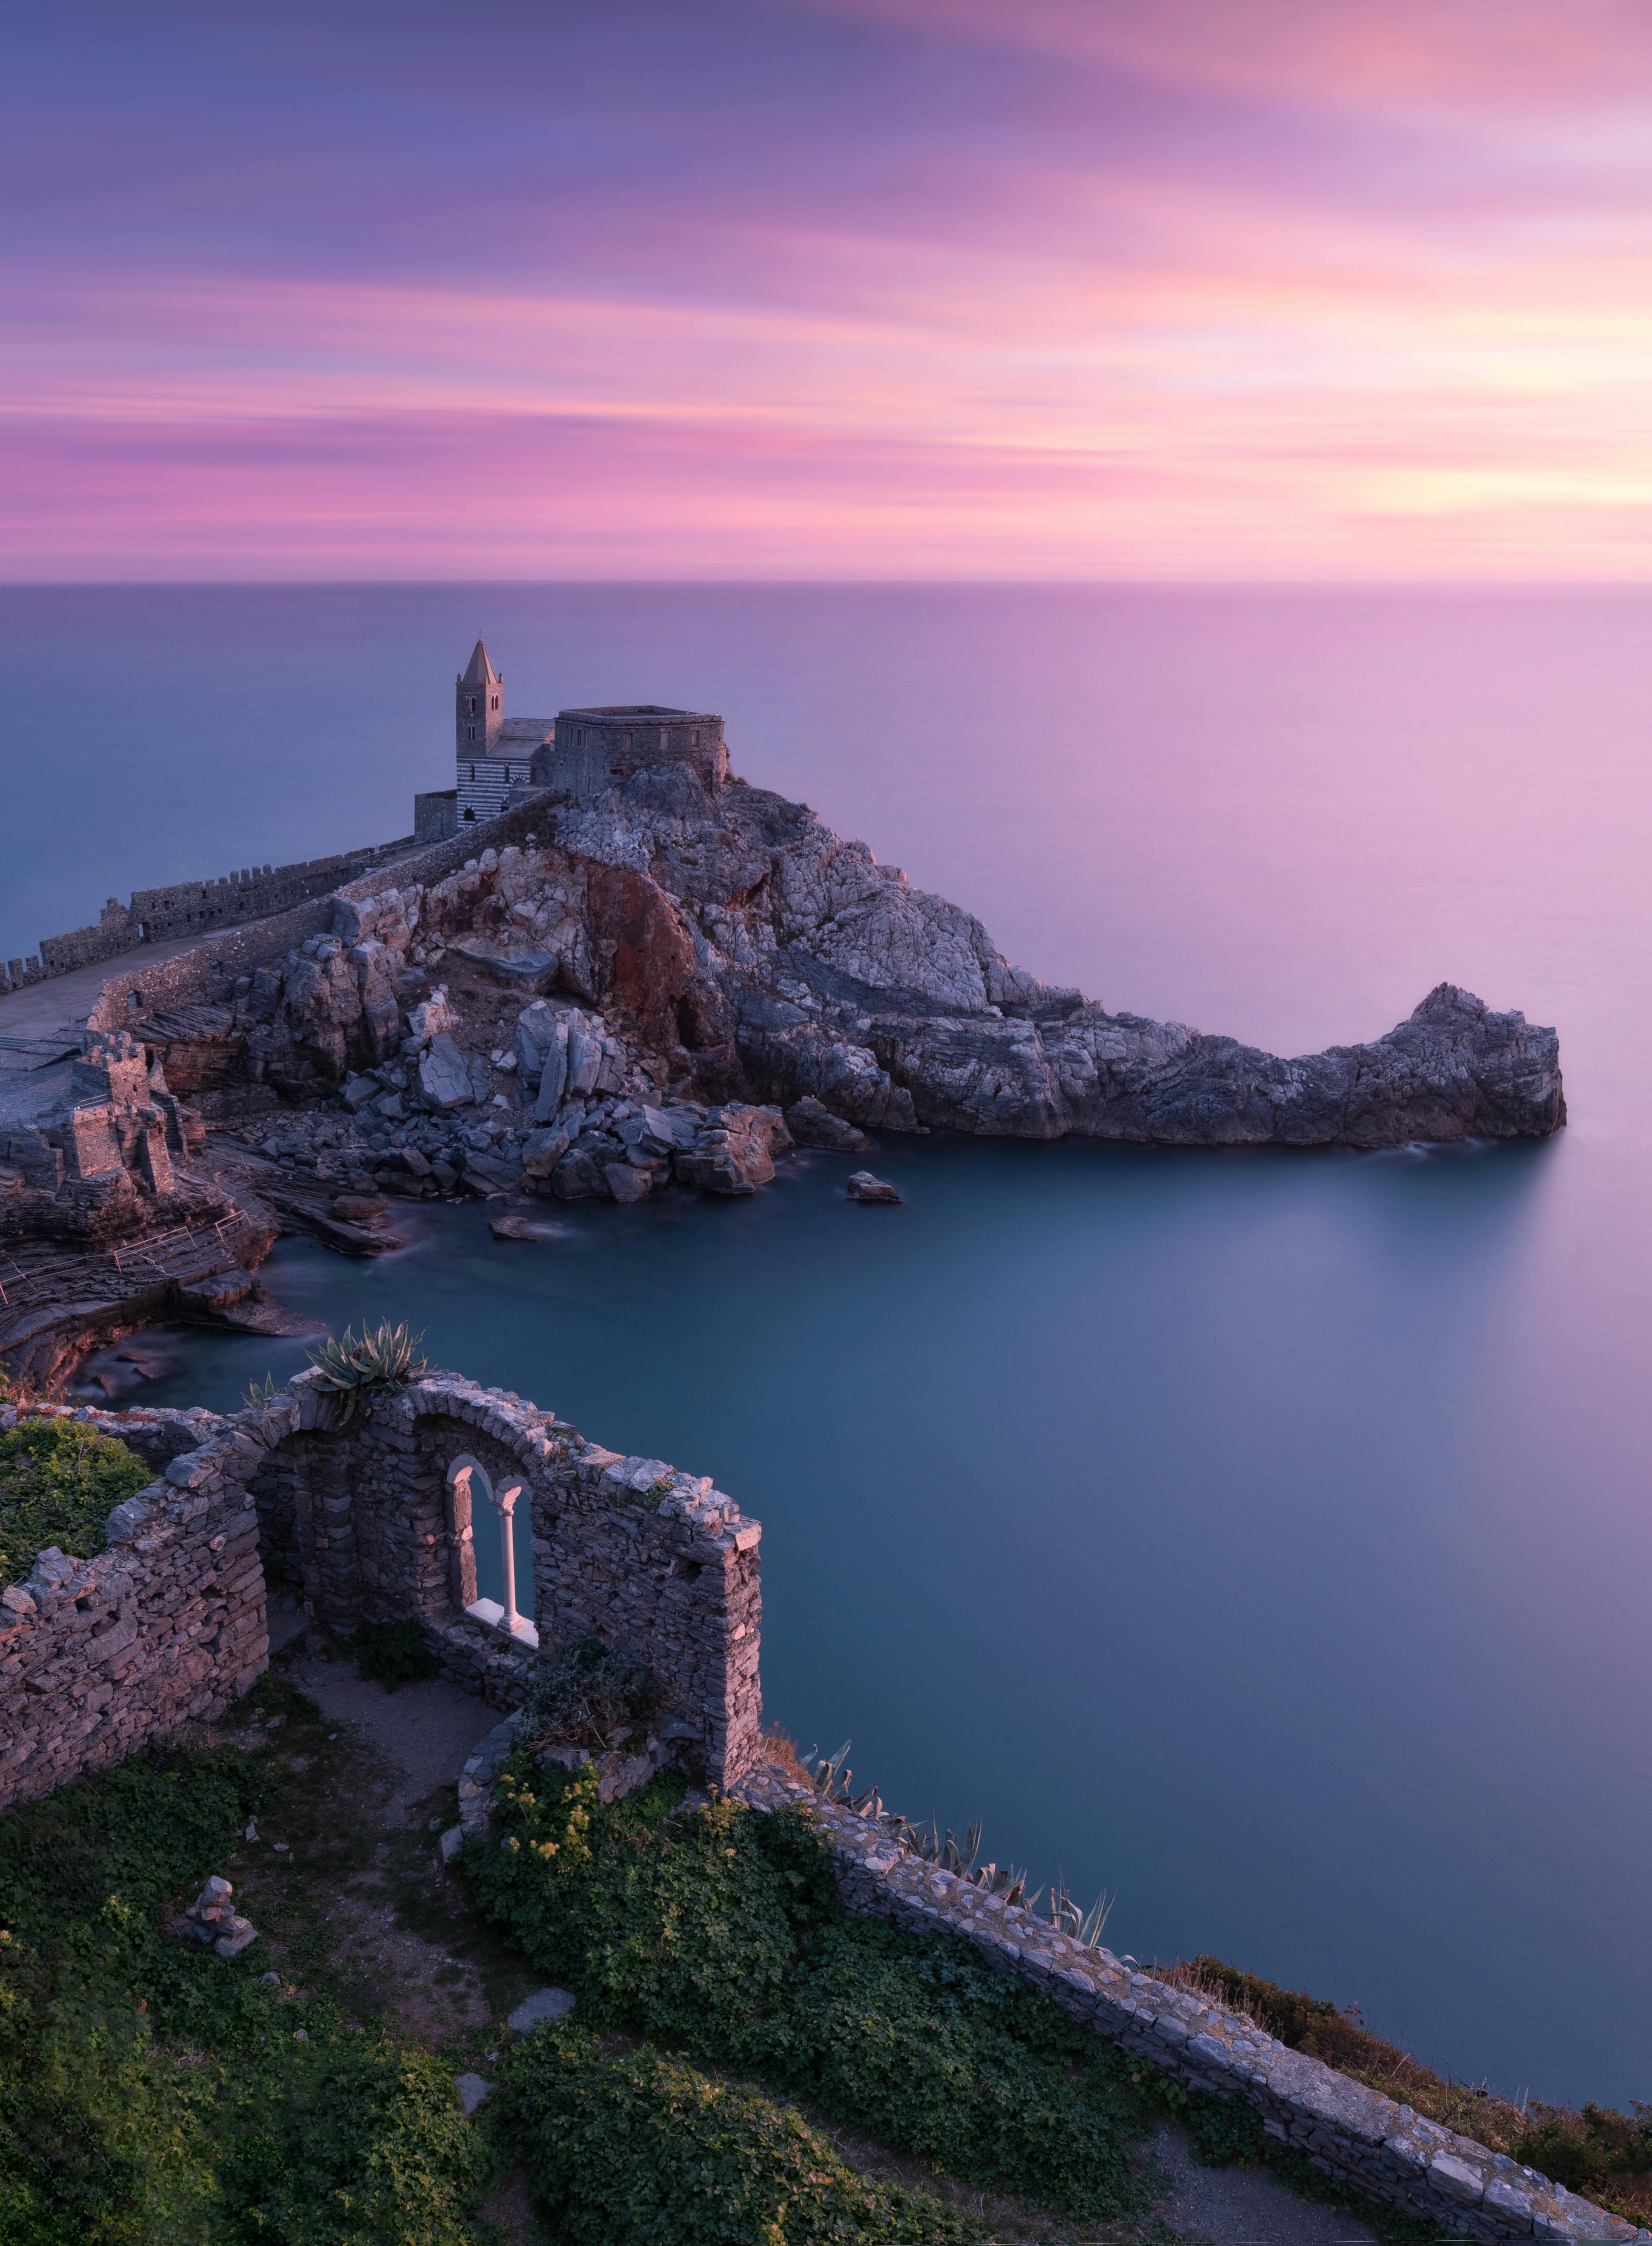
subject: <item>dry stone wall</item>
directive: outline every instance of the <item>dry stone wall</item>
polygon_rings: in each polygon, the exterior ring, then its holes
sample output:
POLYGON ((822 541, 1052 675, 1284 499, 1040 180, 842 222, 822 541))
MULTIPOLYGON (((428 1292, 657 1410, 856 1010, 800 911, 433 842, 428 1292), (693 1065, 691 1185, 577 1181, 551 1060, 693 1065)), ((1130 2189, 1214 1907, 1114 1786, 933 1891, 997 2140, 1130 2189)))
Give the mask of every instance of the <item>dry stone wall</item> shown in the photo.
MULTIPOLYGON (((520 1706, 538 1662, 590 1637, 647 1663, 663 1688, 658 1728, 695 1776, 728 1787, 753 1765, 760 1751, 758 1527, 706 1480, 593 1446, 553 1412, 452 1374, 432 1374, 398 1396, 365 1398, 350 1416, 313 1371, 236 1416, 148 1412, 68 1413, 125 1439, 159 1470, 157 1480, 110 1514, 107 1549, 89 1561, 44 1551, 24 1582, 0 1591, 0 1811, 31 1799, 231 1705, 267 1664, 269 1592, 297 1592, 309 1613, 344 1636, 368 1620, 418 1620, 451 1678, 509 1711, 520 1706), (532 1519, 537 1646, 466 1613, 476 1593, 472 1537, 498 1530, 455 1498, 454 1471, 461 1462, 520 1495, 532 1519)), ((17 1424, 17 1407, 4 1408, 0 1431, 17 1424)))
POLYGON ((368 1399, 346 1422, 333 1395, 309 1372, 233 1424, 255 1451, 246 1480, 261 1520, 272 1579, 302 1595, 306 1610, 341 1633, 365 1621, 417 1618, 450 1677, 507 1711, 520 1705, 537 1661, 591 1637, 649 1664, 663 1688, 663 1713, 683 1760, 704 1777, 727 1787, 753 1764, 759 1751, 760 1528, 707 1480, 593 1445, 551 1411, 449 1373, 432 1373, 398 1397, 368 1399), (458 1502, 452 1476, 459 1461, 479 1467, 497 1492, 516 1485, 531 1513, 535 1649, 466 1614, 474 1597, 473 1540, 499 1532, 483 1501, 458 1502))
MULTIPOLYGON (((105 1550, 86 1561, 49 1548, 38 1555, 27 1578, 0 1591, 0 1811, 40 1798, 70 1780, 107 1766, 187 1724, 221 1717, 250 1685, 267 1664, 266 1598, 255 1511, 242 1483, 249 1448, 231 1426, 207 1413, 72 1413, 127 1442, 161 1470, 154 1481, 110 1514, 105 1550)), ((0 1432, 17 1424, 17 1410, 0 1409, 0 1432)))
POLYGON ((1611 2215, 1510 2159, 1451 2131, 1267 2035, 1245 2016, 1227 2011, 1096 1946, 1082 1946, 1034 1914, 916 1855, 893 1838, 884 1823, 820 1795, 768 1762, 752 1768, 738 1792, 760 1811, 800 1802, 812 1811, 832 1849, 840 1891, 852 1911, 886 1917, 910 1929, 953 1930, 976 1944, 989 1962, 1040 1988, 1072 2016, 1190 2087, 1246 2102, 1260 2113, 1268 2134, 1377 2198, 1444 2227, 1449 2235, 1479 2241, 1652 2241, 1652 2233, 1611 2215))

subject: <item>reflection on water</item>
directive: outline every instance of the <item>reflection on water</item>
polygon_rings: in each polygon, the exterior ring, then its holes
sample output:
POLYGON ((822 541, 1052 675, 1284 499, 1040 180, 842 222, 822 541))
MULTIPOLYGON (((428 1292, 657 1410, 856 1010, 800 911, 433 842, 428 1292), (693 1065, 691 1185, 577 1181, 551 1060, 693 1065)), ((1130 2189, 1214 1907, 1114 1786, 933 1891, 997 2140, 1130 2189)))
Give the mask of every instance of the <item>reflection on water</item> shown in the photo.
MULTIPOLYGON (((1137 1955, 1206 1950, 1366 2009, 1438 2065, 1547 2095, 1652 2096, 1642 2024, 1652 2001, 1642 1868, 1652 1859, 1652 1515, 1647 1504, 1652 903, 1652 596, 520 587, 0 591, 0 688, 18 706, 49 665, 77 761, 25 760, 6 805, 17 878, 0 899, 7 954, 91 917, 109 890, 350 845, 394 830, 451 752, 444 659, 462 662, 480 618, 523 710, 637 698, 725 711, 736 765, 980 913, 1011 957, 1125 1006, 1295 1052, 1382 1032, 1445 977, 1560 1027, 1572 1125, 1553 1146, 1365 1158, 887 1141, 875 1160, 908 1194, 902 1209, 850 1208, 832 1159, 809 1155, 756 1201, 570 1211, 554 1245, 496 1243, 477 1211, 425 1210, 408 1250, 368 1268, 284 1242, 271 1282, 330 1321, 410 1316, 435 1359, 554 1405, 603 1442, 712 1474, 764 1522, 769 1712, 809 1741, 854 1738, 856 1769, 911 1815, 987 1819, 989 1848, 1121 1896, 1109 1931, 1137 1955), (215 691, 180 711, 173 684, 208 645, 215 691)), ((191 1335, 164 1394, 232 1403, 248 1378, 302 1363, 302 1347, 191 1335)))

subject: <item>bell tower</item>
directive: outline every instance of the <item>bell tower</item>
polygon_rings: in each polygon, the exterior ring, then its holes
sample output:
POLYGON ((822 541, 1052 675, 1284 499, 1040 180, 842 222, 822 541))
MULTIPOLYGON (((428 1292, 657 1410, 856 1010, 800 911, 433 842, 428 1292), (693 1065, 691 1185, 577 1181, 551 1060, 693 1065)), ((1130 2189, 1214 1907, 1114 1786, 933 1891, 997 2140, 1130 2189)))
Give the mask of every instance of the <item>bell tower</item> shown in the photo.
POLYGON ((456 754, 462 766, 469 759, 493 758, 502 725, 502 675, 495 671, 483 641, 479 636, 466 671, 456 680, 456 754))

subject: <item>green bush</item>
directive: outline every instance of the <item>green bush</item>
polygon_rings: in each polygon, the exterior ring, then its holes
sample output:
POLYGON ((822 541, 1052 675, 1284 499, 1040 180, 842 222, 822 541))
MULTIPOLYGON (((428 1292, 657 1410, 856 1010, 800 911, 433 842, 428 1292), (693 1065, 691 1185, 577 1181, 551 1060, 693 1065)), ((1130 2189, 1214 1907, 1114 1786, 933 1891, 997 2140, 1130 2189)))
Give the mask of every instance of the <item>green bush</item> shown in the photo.
POLYGON ((389 1693, 403 1683, 432 1679, 438 1675, 440 1665, 418 1622, 405 1620, 361 1624, 351 1643, 360 1678, 382 1682, 389 1693))
POLYGON ((982 2237, 981 2230, 929 2195, 874 2185, 857 2176, 796 2111, 746 2086, 710 2079, 681 2061, 649 2050, 627 2056, 605 2055, 595 2034, 562 2025, 537 2030, 517 2045, 500 2070, 496 2121, 526 2165, 537 2195, 568 2246, 936 2246, 982 2237))
POLYGON ((0 1437, 0 1582, 10 1583, 27 1575, 37 1552, 53 1544, 74 1558, 90 1558, 104 1549, 107 1513, 154 1479, 150 1467, 126 1446, 85 1422, 52 1417, 30 1418, 0 1437))
POLYGON ((138 1758, 0 1821, 0 2237, 10 2246, 148 2246, 160 2237, 181 2246, 466 2246, 465 2209, 479 2179, 480 2149, 459 2111, 448 2071, 426 2053, 354 2032, 320 1999, 296 2010, 262 1981, 259 1950, 228 1964, 165 1932, 166 1915, 227 1861, 266 1788, 260 1761, 223 1750, 163 1764, 138 1758))
POLYGON ((1084 2220, 1125 2212, 1141 2201, 1128 2153, 1143 2129, 1125 2064, 1110 2047, 1073 2026, 1050 2000, 989 1969, 960 1936, 911 1934, 843 1914, 824 1846, 801 1810, 763 1815, 724 1799, 687 1815, 676 1808, 681 1786, 662 1780, 617 1805, 600 1807, 590 1772, 571 1775, 515 1755, 495 1786, 496 1839, 470 1844, 466 1859, 481 1907, 547 1976, 573 1982, 593 2025, 632 2028, 701 2059, 779 2084, 896 2148, 918 2154, 970 2183, 1031 2193, 1057 2212, 1084 2220))
POLYGON ((769 2035, 768 2070, 840 2118, 927 2160, 968 2183, 1025 2192, 1073 2220, 1100 2220, 1140 2203, 1128 2155, 1137 2134, 1125 2061, 1092 2032, 1078 2029, 1053 2004, 1022 1983, 991 1970, 969 1943, 950 1934, 909 1935, 876 1920, 846 1919, 812 1941, 795 1968, 785 2013, 769 2035))
POLYGON ((311 2004, 303 2010, 309 2043, 300 2045, 286 2036, 246 2084, 228 2080, 217 2191, 228 2238, 271 2242, 271 2246, 471 2246, 466 2207, 486 2165, 479 2134, 466 2119, 455 2096, 452 2072, 429 2052, 398 2043, 342 2032, 311 2004))

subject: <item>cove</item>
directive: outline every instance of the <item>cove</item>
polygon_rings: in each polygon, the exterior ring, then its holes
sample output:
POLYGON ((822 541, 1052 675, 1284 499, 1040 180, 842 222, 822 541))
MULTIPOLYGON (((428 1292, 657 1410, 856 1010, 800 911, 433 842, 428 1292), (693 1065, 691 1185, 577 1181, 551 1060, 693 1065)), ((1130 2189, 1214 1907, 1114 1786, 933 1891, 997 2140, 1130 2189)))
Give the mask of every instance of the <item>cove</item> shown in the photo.
MULTIPOLYGON (((270 1288, 330 1323, 409 1317, 433 1361, 550 1404, 600 1442, 710 1474, 764 1522, 765 1712, 807 1745, 854 1738, 854 1767, 913 1816, 985 1817, 991 1846, 1081 1891, 1118 1890, 1109 1941, 1145 1958, 1208 1950, 1365 2008, 1432 2059, 1515 2086, 1629 2096, 1642 2078, 1630 2008, 1611 2049, 1607 1943, 1587 1996, 1575 1961, 1620 1914, 1652 1844, 1645 1794, 1615 1810, 1616 1848, 1586 1853, 1540 1828, 1564 1790, 1612 1800, 1621 1744, 1595 1734, 1553 1645, 1609 1602, 1605 1523, 1546 1537, 1540 1521, 1556 1460, 1540 1410, 1509 1419, 1493 1334, 1515 1348, 1553 1162, 1544 1147, 1384 1156, 1199 1154, 885 1138, 876 1164, 908 1196, 898 1210, 849 1205, 846 1158, 797 1156, 767 1194, 728 1204, 676 1193, 634 1209, 568 1208, 554 1243, 496 1242, 475 1208, 411 1208, 407 1249, 366 1267, 287 1241, 264 1270, 270 1288), (1563 1898, 1572 1930, 1547 1977, 1529 1935, 1563 1898)), ((148 1398, 232 1406, 249 1378, 297 1369, 302 1346, 199 1333, 176 1336, 185 1369, 148 1398)))

